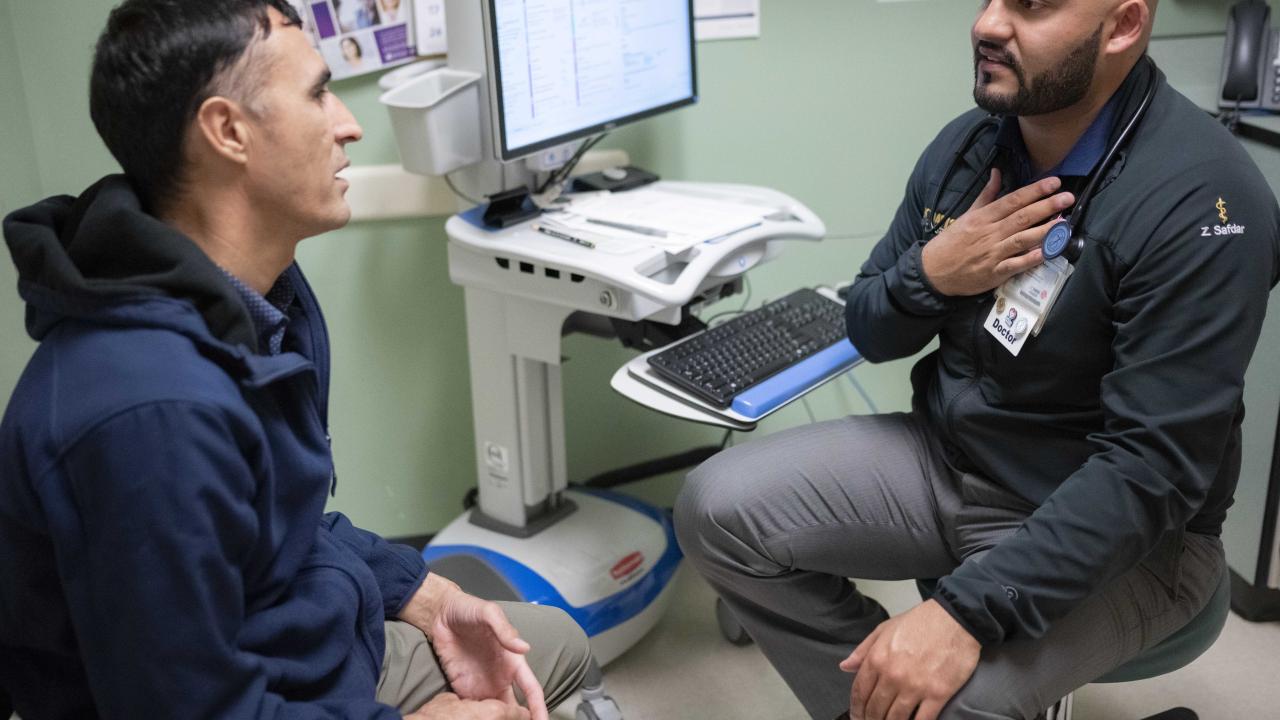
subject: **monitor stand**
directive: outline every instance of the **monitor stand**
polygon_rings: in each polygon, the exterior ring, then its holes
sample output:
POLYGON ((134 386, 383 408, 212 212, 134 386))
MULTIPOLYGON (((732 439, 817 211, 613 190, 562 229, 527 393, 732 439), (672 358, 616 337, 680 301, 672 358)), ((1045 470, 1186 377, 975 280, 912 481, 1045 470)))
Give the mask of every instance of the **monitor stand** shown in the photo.
MULTIPOLYGON (((741 273, 776 256, 792 240, 820 241, 826 231, 820 219, 796 200, 776 191, 751 186, 663 182, 661 189, 693 198, 720 198, 761 207, 763 222, 677 255, 660 246, 641 243, 630 249, 591 249, 546 238, 526 224, 492 231, 473 212, 452 217, 447 223, 450 278, 464 289, 479 504, 454 520, 430 542, 423 554, 432 568, 464 587, 482 587, 487 598, 505 597, 560 606, 586 629, 600 665, 607 664, 640 639, 661 618, 681 557, 668 512, 623 495, 568 486, 561 372, 561 340, 570 316, 581 312, 630 322, 649 321, 678 326, 695 297, 718 297, 725 287, 741 282, 741 273)), ((643 442, 644 438, 618 438, 600 426, 600 443, 643 442)))

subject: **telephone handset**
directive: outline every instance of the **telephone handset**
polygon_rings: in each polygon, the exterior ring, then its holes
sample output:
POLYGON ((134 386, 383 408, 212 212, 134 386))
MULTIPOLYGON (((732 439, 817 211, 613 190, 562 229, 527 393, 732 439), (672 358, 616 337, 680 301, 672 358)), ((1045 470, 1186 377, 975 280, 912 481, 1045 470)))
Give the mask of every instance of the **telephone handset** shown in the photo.
POLYGON ((1277 60, 1280 53, 1280 33, 1270 27, 1270 6, 1263 0, 1242 0, 1231 8, 1226 31, 1219 104, 1220 109, 1259 109, 1280 111, 1280 65, 1277 60))

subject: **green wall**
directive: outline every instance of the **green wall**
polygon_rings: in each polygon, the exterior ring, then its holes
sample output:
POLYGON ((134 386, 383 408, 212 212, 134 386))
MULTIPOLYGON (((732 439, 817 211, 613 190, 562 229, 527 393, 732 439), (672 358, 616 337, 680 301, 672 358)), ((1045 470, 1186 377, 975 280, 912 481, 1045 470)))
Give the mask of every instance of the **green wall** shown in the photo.
MULTIPOLYGON (((777 187, 808 203, 826 220, 831 236, 825 243, 798 245, 773 264, 752 273, 753 304, 801 285, 848 280, 892 214, 915 156, 944 122, 967 107, 972 77, 967 31, 978 6, 976 0, 926 0, 886 3, 863 0, 764 0, 762 38, 699 45, 701 104, 620 132, 609 143, 630 150, 635 161, 670 178, 754 183, 777 187)), ((299 256, 325 306, 335 347, 332 411, 339 484, 332 508, 347 512, 357 523, 391 536, 437 531, 455 515, 474 476, 462 291, 448 281, 442 220, 361 223, 302 244, 299 256)), ((115 167, 88 120, 86 89, 92 46, 113 0, 0 0, 0 208, 7 210, 53 193, 75 193, 115 167)), ((572 336, 563 346, 570 479, 581 480, 603 470, 720 439, 721 433, 658 416, 606 390, 609 377, 631 354, 611 342, 572 336)), ((334 84, 365 126, 366 139, 350 149, 356 164, 396 162, 397 154, 373 79, 356 79, 334 84)), ((0 265, 0 398, 8 396, 33 346, 21 331, 22 310, 9 263, 0 265)), ((1220 31, 1229 0, 1163 0, 1157 29, 1162 35, 1220 31)), ((881 409, 904 408, 908 402, 907 361, 860 369, 857 374, 881 409)), ((843 381, 813 394, 809 407, 819 419, 867 410, 859 396, 843 381)), ((632 492, 669 504, 679 479, 670 477, 632 487, 632 492)), ((809 420, 809 413, 798 403, 765 422, 763 433, 809 420)))
MULTIPOLYGON (((24 86, 8 3, 3 1, 0 6, 0 120, 0 217, 39 195, 40 187, 24 86)), ((22 321, 23 314, 15 293, 11 290, 16 284, 16 270, 10 262, 0 261, 0 319, 0 398, 7 398, 34 346, 26 336, 22 321)))

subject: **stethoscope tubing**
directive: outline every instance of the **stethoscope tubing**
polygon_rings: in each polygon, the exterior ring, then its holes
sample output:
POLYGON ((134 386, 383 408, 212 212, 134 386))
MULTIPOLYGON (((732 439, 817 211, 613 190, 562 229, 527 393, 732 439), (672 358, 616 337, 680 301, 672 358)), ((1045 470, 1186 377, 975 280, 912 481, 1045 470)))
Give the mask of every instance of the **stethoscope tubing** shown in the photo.
MULTIPOLYGON (((1089 204, 1119 151, 1127 146, 1136 130, 1148 111, 1158 87, 1156 66, 1150 58, 1143 56, 1148 65, 1150 80, 1144 97, 1120 134, 1091 173, 1089 180, 1073 208, 1056 223, 1045 236, 1041 247, 1047 260, 1067 253, 1069 261, 1074 262, 1082 249, 1083 239, 1076 231, 1082 227, 1089 204)), ((939 232, 945 220, 968 202, 970 196, 992 169, 999 154, 999 147, 993 147, 984 161, 983 166, 949 210, 943 211, 938 207, 950 181, 963 159, 976 145, 980 135, 988 129, 998 129, 1000 120, 997 116, 989 116, 968 131, 936 190, 930 212, 922 218, 923 237, 928 238, 939 232)))

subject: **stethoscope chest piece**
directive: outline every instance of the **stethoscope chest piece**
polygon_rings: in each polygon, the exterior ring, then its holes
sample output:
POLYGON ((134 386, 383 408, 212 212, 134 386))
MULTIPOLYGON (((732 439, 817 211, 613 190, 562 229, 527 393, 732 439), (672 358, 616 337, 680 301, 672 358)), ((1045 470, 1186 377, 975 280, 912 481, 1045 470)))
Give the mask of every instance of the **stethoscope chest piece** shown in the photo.
POLYGON ((1048 261, 1064 255, 1068 261, 1074 263, 1083 252, 1084 239, 1076 237, 1071 221, 1063 219, 1057 222, 1052 226, 1042 241, 1042 249, 1044 260, 1048 261))

